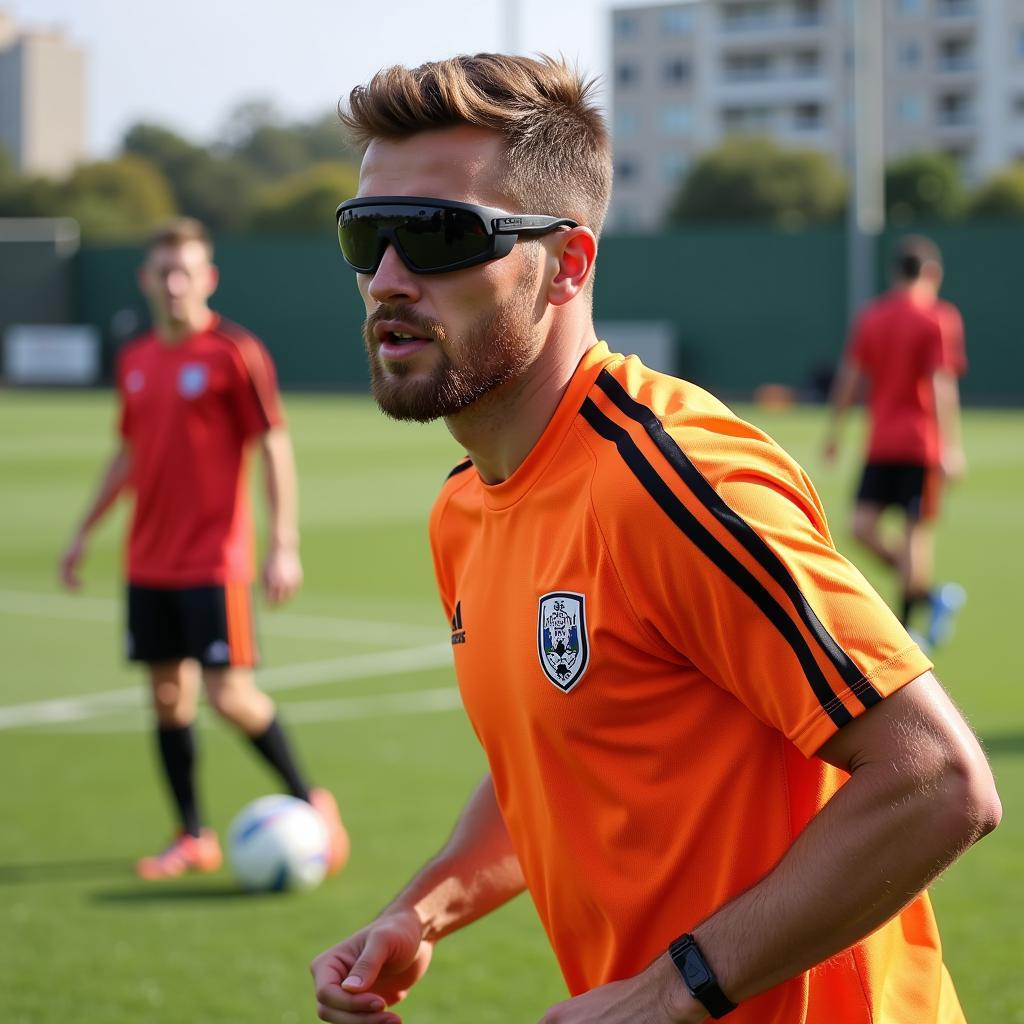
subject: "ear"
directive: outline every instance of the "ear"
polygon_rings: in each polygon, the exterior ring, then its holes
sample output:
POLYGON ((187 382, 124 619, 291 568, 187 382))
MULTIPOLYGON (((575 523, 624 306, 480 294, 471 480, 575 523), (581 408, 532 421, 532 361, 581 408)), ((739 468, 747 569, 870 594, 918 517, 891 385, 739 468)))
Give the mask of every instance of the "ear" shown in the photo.
POLYGON ((208 269, 208 282, 206 294, 207 298, 213 295, 219 284, 219 269, 216 265, 211 263, 208 269))
POLYGON ((597 241, 595 235, 589 228, 581 226, 555 236, 560 244, 553 254, 558 258, 558 265, 548 289, 548 300, 550 304, 559 306, 567 303, 584 289, 593 271, 597 248, 597 241))

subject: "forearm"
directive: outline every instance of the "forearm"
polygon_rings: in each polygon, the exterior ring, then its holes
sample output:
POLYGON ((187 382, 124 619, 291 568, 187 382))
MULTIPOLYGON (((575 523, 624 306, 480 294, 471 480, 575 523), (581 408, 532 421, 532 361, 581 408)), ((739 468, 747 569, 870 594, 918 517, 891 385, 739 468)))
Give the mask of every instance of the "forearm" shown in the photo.
POLYGON ((996 825, 999 805, 978 745, 967 759, 948 761, 927 744, 911 744, 911 756, 887 761, 883 759, 857 767, 849 781, 810 823, 770 875, 703 923, 694 932, 727 995, 740 1002, 822 962, 869 934, 908 904, 966 848, 996 825))
POLYGON ((298 489, 294 455, 289 435, 284 429, 274 428, 265 435, 262 442, 265 486, 268 506, 268 545, 272 548, 297 549, 299 541, 298 522, 298 489))
POLYGON ((837 440, 841 425, 847 411, 857 399, 860 389, 860 372, 852 363, 844 362, 838 368, 832 390, 830 401, 830 414, 827 432, 829 440, 833 442, 837 440))
POLYGON ((940 437, 945 449, 962 450, 962 438, 958 381, 952 373, 940 370, 934 375, 933 384, 940 437))
POLYGON ((111 459, 104 472, 99 485, 80 522, 75 534, 84 537, 101 520, 115 501, 130 479, 132 467, 131 450, 126 446, 122 446, 111 459))
POLYGON ((397 909, 414 911, 422 923, 424 940, 434 942, 496 909, 526 889, 523 874, 496 801, 491 779, 488 774, 470 797, 445 847, 429 861, 383 913, 397 909))

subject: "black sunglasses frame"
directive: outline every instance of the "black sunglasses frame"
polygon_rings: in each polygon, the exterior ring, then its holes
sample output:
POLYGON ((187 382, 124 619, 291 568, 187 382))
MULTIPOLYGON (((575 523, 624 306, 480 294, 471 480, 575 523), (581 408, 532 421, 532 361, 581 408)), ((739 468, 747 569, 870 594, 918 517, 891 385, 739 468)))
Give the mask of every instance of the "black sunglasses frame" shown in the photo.
POLYGON ((405 266, 413 273, 420 274, 446 273, 504 257, 511 252, 519 236, 540 236, 562 227, 575 228, 579 223, 569 218, 559 218, 543 215, 511 214, 504 210, 444 199, 416 196, 368 196, 348 200, 337 206, 336 215, 340 245, 343 215, 352 210, 369 211, 379 207, 382 216, 392 217, 401 216, 401 208, 406 208, 410 217, 426 209, 445 209, 474 214, 484 227, 488 240, 487 248, 479 254, 436 267, 424 268, 415 266, 404 250, 394 227, 378 228, 378 246, 374 264, 361 268, 351 262, 342 250, 344 261, 359 274, 374 274, 379 267, 388 244, 392 245, 405 266))

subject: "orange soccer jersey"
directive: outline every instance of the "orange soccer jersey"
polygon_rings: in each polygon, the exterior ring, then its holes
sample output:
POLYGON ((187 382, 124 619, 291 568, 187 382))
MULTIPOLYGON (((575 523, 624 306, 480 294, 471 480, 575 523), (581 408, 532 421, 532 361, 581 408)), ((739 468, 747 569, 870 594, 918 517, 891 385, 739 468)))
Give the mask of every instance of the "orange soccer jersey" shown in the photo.
MULTIPOLYGON (((813 755, 835 730, 929 668, 929 662, 855 568, 833 546, 817 496, 804 473, 776 444, 697 387, 651 371, 599 344, 584 357, 544 435, 510 479, 486 486, 467 460, 453 470, 431 514, 431 537, 439 586, 452 629, 454 658, 464 704, 489 761, 494 787, 531 893, 573 994, 640 971, 676 938, 768 873, 846 776, 813 755)), ((835 959, 743 1004, 729 1019, 752 1024, 952 1024, 963 1019, 945 968, 928 899, 922 895, 895 920, 835 959)))

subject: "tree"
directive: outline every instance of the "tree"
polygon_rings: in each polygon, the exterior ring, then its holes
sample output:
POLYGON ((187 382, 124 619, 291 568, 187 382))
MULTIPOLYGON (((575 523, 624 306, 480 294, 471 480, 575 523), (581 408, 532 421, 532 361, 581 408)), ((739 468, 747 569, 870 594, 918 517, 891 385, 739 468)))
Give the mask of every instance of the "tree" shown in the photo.
POLYGON ((684 181, 669 215, 671 223, 732 221, 766 223, 785 228, 797 228, 808 224, 832 220, 840 216, 845 203, 846 187, 843 173, 825 154, 817 151, 783 147, 766 138, 737 137, 728 140, 701 158, 684 181))
POLYGON ((1024 166, 1018 164, 996 174, 976 192, 970 203, 969 211, 972 216, 984 218, 1024 219, 1024 166))
POLYGON ((249 224, 251 231, 280 234, 324 234, 334 230, 334 211, 340 202, 355 195, 358 188, 358 170, 355 165, 336 161, 321 163, 266 187, 258 196, 249 224))
POLYGON ((149 161, 132 154, 112 160, 80 165, 72 174, 62 189, 62 214, 73 217, 79 222, 83 236, 91 240, 126 241, 139 239, 176 213, 171 190, 165 178, 149 161))
POLYGON ((965 194, 959 171, 954 160, 946 154, 935 152, 921 152, 908 155, 890 164, 885 170, 885 192, 887 216, 895 224, 907 224, 915 220, 944 220, 956 218, 963 212, 965 205, 965 194))

